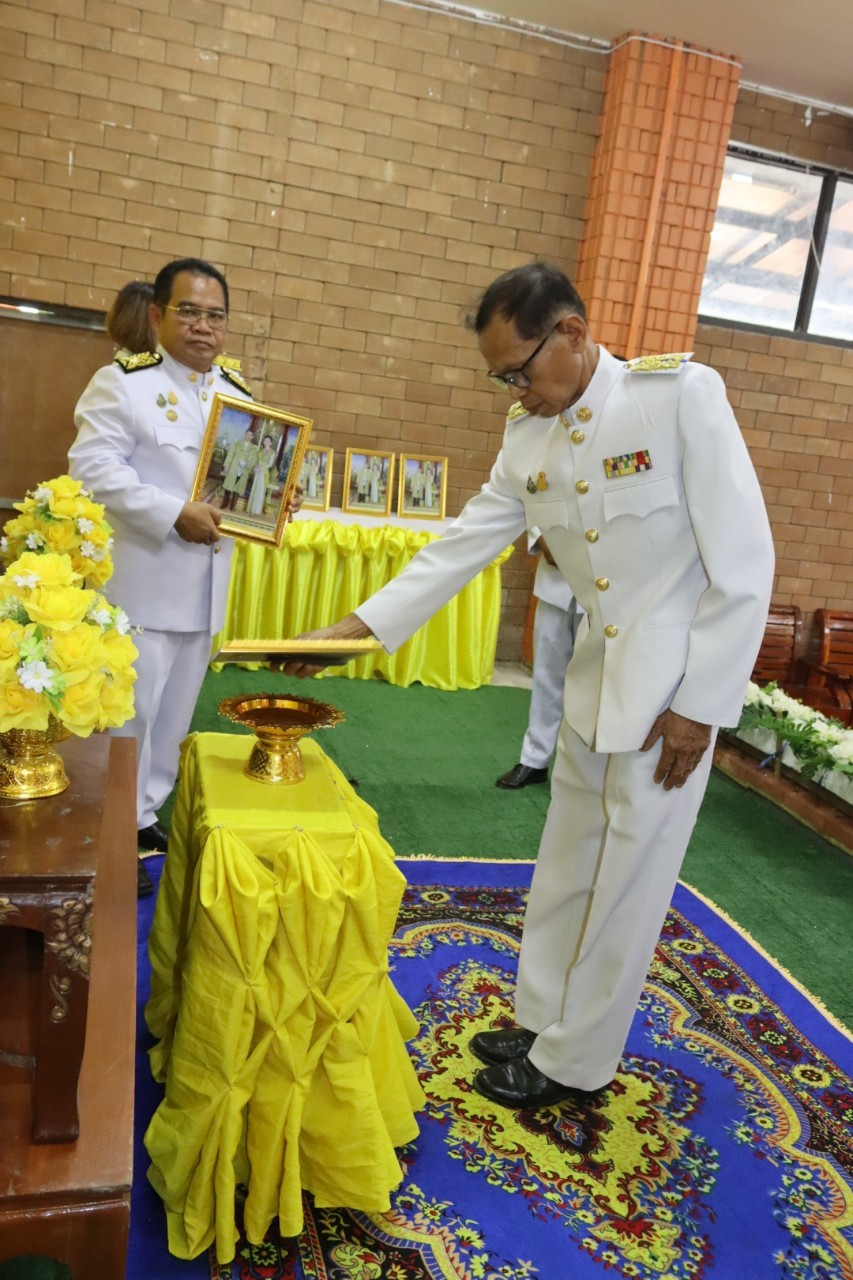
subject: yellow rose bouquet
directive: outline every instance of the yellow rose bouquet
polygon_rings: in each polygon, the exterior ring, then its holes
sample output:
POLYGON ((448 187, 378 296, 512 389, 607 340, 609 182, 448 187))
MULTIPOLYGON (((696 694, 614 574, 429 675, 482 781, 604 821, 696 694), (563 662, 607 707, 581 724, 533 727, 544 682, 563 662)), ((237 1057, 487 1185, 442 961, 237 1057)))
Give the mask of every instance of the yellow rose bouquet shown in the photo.
POLYGON ((51 716, 72 734, 86 738, 91 732, 119 726, 133 715, 134 662, 137 653, 128 616, 83 582, 83 576, 75 567, 73 556, 42 550, 25 551, 9 565, 0 580, 0 733, 16 730, 47 730, 51 716))
POLYGON ((77 480, 66 475, 41 483, 36 489, 28 492, 24 501, 14 505, 20 515, 7 522, 0 543, 0 556, 7 564, 15 561, 26 551, 69 555, 74 570, 89 587, 101 587, 109 580, 113 568, 110 553, 112 542, 112 529, 104 517, 104 507, 96 502, 77 480))

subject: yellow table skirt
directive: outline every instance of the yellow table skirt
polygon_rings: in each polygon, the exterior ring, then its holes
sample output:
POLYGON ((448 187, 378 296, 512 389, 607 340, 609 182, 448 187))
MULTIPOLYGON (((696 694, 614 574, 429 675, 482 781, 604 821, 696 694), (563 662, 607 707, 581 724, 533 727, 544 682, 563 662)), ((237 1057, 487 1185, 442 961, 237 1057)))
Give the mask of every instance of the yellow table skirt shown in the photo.
MULTIPOLYGON (((341 619, 399 573, 434 534, 389 526, 370 528, 325 521, 298 520, 289 525, 280 550, 238 539, 234 552, 226 621, 216 643, 231 639, 293 637, 341 619)), ((393 684, 405 687, 416 681, 438 689, 476 688, 489 683, 493 672, 501 602, 500 565, 513 550, 509 548, 482 572, 392 656, 382 652, 327 671, 326 676, 341 675, 368 679, 378 672, 393 684)))
POLYGON ((387 950, 405 883, 372 809, 357 797, 338 769, 311 739, 301 743, 306 775, 299 785, 271 786, 248 779, 241 773, 255 739, 244 735, 196 734, 185 740, 171 838, 149 943, 153 985, 145 1019, 158 1042, 151 1052, 152 1070, 167 1088, 144 1139, 152 1163, 147 1175, 166 1205, 170 1251, 179 1258, 192 1259, 214 1243, 221 1263, 235 1257, 235 1188, 248 1186, 243 1218, 249 1242, 260 1243, 276 1216, 286 1237, 302 1230, 301 1189, 312 1192, 318 1205, 384 1212, 402 1175, 395 1149, 417 1136, 415 1115, 424 1099, 404 1043, 418 1026, 388 977, 387 950))

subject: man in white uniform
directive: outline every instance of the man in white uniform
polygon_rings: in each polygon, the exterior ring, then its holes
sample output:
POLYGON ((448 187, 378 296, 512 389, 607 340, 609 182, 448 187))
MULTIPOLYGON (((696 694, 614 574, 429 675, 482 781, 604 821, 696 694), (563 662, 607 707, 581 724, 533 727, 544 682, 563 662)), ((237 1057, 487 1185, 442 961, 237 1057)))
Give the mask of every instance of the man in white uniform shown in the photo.
POLYGON ((567 666, 571 656, 580 615, 570 587, 554 563, 546 542, 532 530, 530 551, 541 551, 533 586, 533 594, 537 600, 533 631, 533 673, 527 730, 523 739, 519 763, 496 780, 496 786, 502 789, 518 790, 527 786, 547 782, 549 765, 556 747, 563 711, 563 691, 567 666))
MULTIPOLYGON (((563 719, 552 777, 552 798, 535 868, 523 933, 516 994, 517 1027, 480 1033, 471 1046, 489 1066, 474 1077, 477 1091, 510 1107, 540 1107, 609 1084, 616 1070, 707 781, 717 726, 735 726, 766 620, 773 573, 772 540, 758 483, 719 375, 678 355, 619 362, 590 338, 582 302, 568 279, 553 267, 536 262, 499 276, 482 297, 472 323, 492 381, 521 397, 509 410, 503 446, 488 481, 441 538, 420 551, 403 572, 346 619, 318 634, 339 639, 377 635, 388 650, 396 648, 526 528, 539 528, 584 613, 566 678, 563 719)), ((316 667, 292 662, 290 674, 310 674, 316 667)))
MULTIPOLYGON (((250 389, 233 367, 217 364, 227 334, 228 290, 224 276, 207 262, 187 258, 166 265, 155 280, 151 317, 159 342, 156 353, 119 358, 93 376, 74 412, 78 435, 69 452, 69 471, 103 503, 114 529, 114 573, 107 592, 139 627, 135 716, 116 733, 137 739, 137 825, 140 850, 165 850, 168 836, 155 817, 175 782, 180 743, 187 732, 211 652, 211 637, 224 623, 232 541, 220 541, 218 526, 222 511, 208 503, 188 501, 215 392, 251 398, 250 389)), ((139 893, 150 893, 153 887, 140 861, 139 893)))

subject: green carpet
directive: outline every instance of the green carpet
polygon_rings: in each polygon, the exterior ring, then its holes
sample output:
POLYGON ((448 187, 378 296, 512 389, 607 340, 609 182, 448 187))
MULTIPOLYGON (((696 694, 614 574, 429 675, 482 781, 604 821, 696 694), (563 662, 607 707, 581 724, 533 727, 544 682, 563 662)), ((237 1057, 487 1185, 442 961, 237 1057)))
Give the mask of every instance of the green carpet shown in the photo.
MULTIPOLYGON (((529 693, 522 689, 488 687, 471 691, 445 692, 416 685, 404 690, 381 681, 335 680, 289 681, 284 676, 227 666, 221 673, 208 673, 191 728, 198 731, 227 731, 233 727, 217 713, 218 700, 233 693, 287 689, 333 703, 347 714, 343 724, 317 734, 317 741, 358 788, 360 796, 379 812, 383 833, 401 857, 434 853, 444 857, 535 858, 549 797, 547 786, 535 786, 513 794, 494 787, 495 778, 516 763, 527 721, 529 693)), ((847 977, 853 873, 853 860, 757 794, 714 771, 681 877, 720 907, 848 1027, 853 1027, 853 994, 847 977)))

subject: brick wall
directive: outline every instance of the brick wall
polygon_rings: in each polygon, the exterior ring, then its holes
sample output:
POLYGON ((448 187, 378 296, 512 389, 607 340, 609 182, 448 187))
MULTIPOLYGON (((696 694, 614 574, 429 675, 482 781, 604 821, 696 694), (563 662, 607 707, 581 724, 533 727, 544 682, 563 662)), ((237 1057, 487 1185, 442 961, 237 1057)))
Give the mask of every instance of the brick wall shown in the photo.
MULTIPOLYGON (((453 515, 485 479, 499 446, 506 401, 486 384, 473 338, 460 327, 460 311, 500 272, 540 254, 574 269, 607 60, 520 32, 370 0, 222 3, 218 0, 158 0, 134 7, 105 0, 10 0, 0 6, 0 201, 0 293, 103 309, 128 277, 151 277, 167 259, 188 254, 210 258, 228 273, 234 313, 229 351, 242 356, 257 396, 314 418, 316 442, 333 446, 341 463, 332 503, 340 502, 344 449, 355 445, 448 456, 448 511, 453 515)), ((517 651, 527 598, 528 567, 509 562, 502 651, 517 651)))

